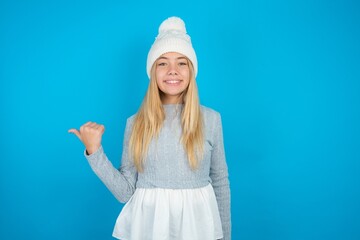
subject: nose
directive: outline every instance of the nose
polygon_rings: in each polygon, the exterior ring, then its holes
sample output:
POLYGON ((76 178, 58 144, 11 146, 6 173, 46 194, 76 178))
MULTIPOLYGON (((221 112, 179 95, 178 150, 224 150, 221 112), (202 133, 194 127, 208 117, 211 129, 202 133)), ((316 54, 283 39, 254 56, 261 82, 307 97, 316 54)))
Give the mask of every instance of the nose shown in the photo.
POLYGON ((170 63, 169 68, 168 74, 171 75, 177 75, 178 73, 177 69, 176 64, 171 64, 170 63))

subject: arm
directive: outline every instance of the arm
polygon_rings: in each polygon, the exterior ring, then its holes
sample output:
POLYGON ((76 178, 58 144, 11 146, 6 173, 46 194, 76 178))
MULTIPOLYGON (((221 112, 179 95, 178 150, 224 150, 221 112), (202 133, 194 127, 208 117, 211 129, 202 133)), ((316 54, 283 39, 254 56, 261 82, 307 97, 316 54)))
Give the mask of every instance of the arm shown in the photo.
POLYGON ((129 141, 131 130, 131 122, 128 118, 126 125, 124 137, 122 158, 121 165, 120 169, 116 169, 108 159, 104 151, 102 145, 98 150, 88 156, 85 149, 84 154, 88 161, 91 167, 95 173, 111 192, 120 202, 124 203, 128 201, 133 194, 135 190, 135 186, 137 178, 137 172, 135 167, 130 157, 128 152, 129 146, 129 141))
POLYGON ((216 197, 218 205, 220 215, 222 223, 222 227, 224 236, 224 240, 231 240, 231 222, 230 199, 230 189, 228 175, 228 170, 225 157, 225 153, 223 141, 223 137, 221 117, 219 113, 217 113, 213 127, 213 131, 214 136, 213 143, 213 149, 211 159, 210 176, 216 197))

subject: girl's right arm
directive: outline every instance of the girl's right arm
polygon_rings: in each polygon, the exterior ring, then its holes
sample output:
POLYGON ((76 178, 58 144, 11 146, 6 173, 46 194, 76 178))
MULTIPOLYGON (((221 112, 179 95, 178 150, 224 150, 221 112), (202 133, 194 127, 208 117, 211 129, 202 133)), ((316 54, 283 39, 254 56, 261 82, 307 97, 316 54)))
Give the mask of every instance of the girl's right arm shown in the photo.
POLYGON ((101 142, 101 138, 104 131, 104 127, 98 124, 89 122, 83 125, 79 131, 75 129, 71 129, 68 131, 75 134, 84 144, 86 148, 84 154, 94 172, 118 200, 123 203, 127 202, 133 194, 135 190, 135 186, 137 178, 137 172, 135 167, 132 162, 128 153, 129 137, 130 137, 131 127, 130 121, 128 118, 126 125, 123 147, 122 160, 120 169, 116 169, 109 160, 104 152, 101 142))

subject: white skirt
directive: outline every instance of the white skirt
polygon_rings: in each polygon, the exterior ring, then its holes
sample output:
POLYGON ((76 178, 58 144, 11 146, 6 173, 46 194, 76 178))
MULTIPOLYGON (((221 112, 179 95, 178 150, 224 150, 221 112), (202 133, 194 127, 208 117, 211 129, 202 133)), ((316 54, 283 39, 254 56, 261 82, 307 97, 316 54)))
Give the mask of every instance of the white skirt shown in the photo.
POLYGON ((204 187, 192 189, 174 189, 152 188, 138 188, 128 202, 126 203, 118 217, 113 232, 113 237, 123 240, 198 240, 210 240, 221 239, 223 235, 221 222, 215 195, 211 184, 204 187))

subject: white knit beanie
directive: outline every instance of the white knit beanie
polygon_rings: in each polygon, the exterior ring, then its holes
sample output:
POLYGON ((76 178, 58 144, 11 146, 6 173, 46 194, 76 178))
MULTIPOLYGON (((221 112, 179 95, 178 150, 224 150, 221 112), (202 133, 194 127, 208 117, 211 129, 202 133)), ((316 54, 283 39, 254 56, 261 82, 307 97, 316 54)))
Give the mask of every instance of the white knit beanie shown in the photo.
POLYGON ((198 65, 197 61, 196 54, 192 46, 191 40, 189 35, 187 34, 184 21, 178 17, 170 17, 161 23, 158 35, 155 39, 148 54, 147 61, 147 74, 150 79, 150 73, 152 66, 157 59, 163 54, 170 52, 176 52, 184 55, 193 63, 195 78, 198 71, 198 65))

